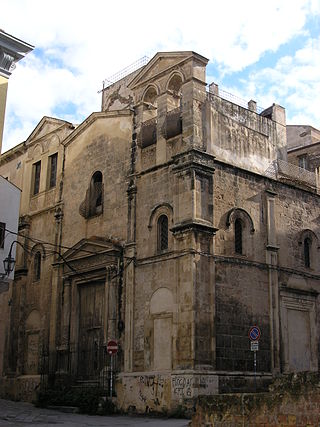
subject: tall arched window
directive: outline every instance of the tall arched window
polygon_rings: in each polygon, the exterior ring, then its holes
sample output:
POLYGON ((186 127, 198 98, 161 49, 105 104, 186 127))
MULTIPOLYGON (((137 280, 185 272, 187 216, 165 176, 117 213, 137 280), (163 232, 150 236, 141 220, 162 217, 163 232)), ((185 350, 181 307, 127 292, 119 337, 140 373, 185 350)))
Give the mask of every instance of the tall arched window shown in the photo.
POLYGON ((168 217, 165 215, 161 215, 158 220, 157 227, 158 225, 158 249, 159 251, 163 251, 168 249, 168 217))
POLYGON ((243 247, 242 243, 243 239, 243 227, 242 222, 238 217, 235 221, 234 225, 235 241, 235 253, 240 254, 244 253, 243 252, 243 247))
POLYGON ((35 253, 34 260, 34 264, 33 273, 34 281, 39 281, 41 276, 41 254, 39 251, 35 253))
POLYGON ((311 245, 312 243, 310 238, 306 237, 304 240, 304 264, 306 268, 310 268, 310 257, 311 245))

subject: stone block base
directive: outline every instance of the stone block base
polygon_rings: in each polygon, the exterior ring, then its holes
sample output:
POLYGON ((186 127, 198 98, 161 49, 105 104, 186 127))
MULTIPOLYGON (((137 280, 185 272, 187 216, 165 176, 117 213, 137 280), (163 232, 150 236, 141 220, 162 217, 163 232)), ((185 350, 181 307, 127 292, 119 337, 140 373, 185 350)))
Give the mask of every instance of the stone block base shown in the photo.
POLYGON ((119 375, 116 383, 117 403, 118 408, 125 411, 133 411, 139 413, 146 413, 153 412, 169 414, 176 412, 180 407, 187 411, 192 409, 196 398, 203 395, 210 395, 218 393, 218 377, 216 373, 193 371, 174 371, 172 372, 154 372, 132 373, 123 373, 119 375))

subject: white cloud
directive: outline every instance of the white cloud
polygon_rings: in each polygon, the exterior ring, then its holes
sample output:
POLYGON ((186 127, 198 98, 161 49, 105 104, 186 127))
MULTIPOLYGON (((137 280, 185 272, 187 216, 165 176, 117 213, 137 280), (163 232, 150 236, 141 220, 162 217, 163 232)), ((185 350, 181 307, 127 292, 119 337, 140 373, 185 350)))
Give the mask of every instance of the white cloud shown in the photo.
POLYGON ((320 99, 318 95, 320 92, 320 80, 319 76, 320 62, 320 39, 308 39, 305 45, 302 49, 297 50, 293 56, 287 56, 279 60, 274 69, 267 68, 250 75, 251 89, 255 92, 255 96, 267 106, 274 102, 281 104, 287 109, 287 118, 289 123, 309 124, 319 128, 320 126, 320 99))
MULTIPOLYGON (((8 120, 5 129, 5 148, 9 148, 22 140, 13 140, 24 133, 26 120, 33 128, 43 115, 53 115, 59 105, 76 104, 73 116, 76 121, 81 120, 92 111, 99 109, 100 102, 97 92, 101 87, 103 79, 125 67, 149 52, 153 54, 160 50, 194 50, 213 61, 221 75, 241 70, 259 60, 266 51, 274 51, 294 37, 305 32, 304 26, 310 13, 320 14, 320 8, 317 0, 270 0, 266 2, 254 0, 226 0, 222 2, 203 1, 197 6, 192 0, 178 1, 163 0, 158 6, 145 0, 115 2, 74 0, 49 2, 44 0, 2 0, 1 7, 2 20, 1 27, 7 32, 36 46, 35 51, 20 62, 10 79, 7 109, 7 117, 13 114, 20 122, 20 132, 16 130, 17 121, 8 120)), ((307 60, 301 57, 301 61, 307 66, 307 60)), ((306 52, 299 55, 310 55, 306 52)))

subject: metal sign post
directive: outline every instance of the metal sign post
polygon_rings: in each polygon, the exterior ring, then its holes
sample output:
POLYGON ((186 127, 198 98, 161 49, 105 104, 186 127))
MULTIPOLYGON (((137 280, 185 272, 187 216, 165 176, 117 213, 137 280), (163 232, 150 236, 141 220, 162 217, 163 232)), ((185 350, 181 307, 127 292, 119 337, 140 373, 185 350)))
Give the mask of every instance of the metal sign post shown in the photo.
POLYGON ((114 340, 109 340, 107 344, 107 351, 110 355, 111 356, 110 359, 110 399, 112 399, 113 393, 113 362, 114 356, 118 351, 118 343, 114 340))
POLYGON ((110 379, 110 399, 112 399, 113 391, 113 354, 111 354, 110 369, 110 376, 111 374, 110 379))
POLYGON ((257 389, 257 381, 256 377, 257 369, 257 352, 259 349, 259 340, 261 336, 261 332, 259 327, 257 326, 252 326, 249 331, 249 338, 251 342, 250 348, 254 353, 254 374, 255 392, 257 389))

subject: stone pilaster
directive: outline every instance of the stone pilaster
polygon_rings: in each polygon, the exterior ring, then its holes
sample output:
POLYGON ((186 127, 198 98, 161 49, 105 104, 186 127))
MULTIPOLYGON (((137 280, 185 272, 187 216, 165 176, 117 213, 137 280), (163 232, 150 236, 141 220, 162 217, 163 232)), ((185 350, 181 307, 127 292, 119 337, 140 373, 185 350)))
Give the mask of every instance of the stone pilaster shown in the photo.
POLYGON ((191 150, 185 153, 175 156, 173 169, 174 177, 174 224, 171 230, 175 237, 175 250, 186 255, 178 260, 179 294, 178 334, 177 366, 186 366, 190 369, 198 369, 210 367, 214 364, 214 272, 213 249, 213 237, 216 230, 213 226, 213 188, 214 158, 208 154, 195 150, 191 150))
POLYGON ((167 92, 157 97, 157 135, 156 158, 156 164, 161 164, 166 162, 166 139, 163 131, 166 119, 167 111, 167 92))
POLYGON ((108 285, 108 296, 106 302, 107 311, 108 315, 107 328, 107 341, 113 339, 117 339, 117 320, 118 298, 118 278, 117 274, 118 270, 114 264, 108 267, 107 281, 108 285))
MULTIPOLYGON (((133 360, 134 338, 134 309, 135 287, 135 264, 133 260, 127 267, 125 271, 125 331, 124 354, 124 368, 126 372, 131 372, 133 369, 133 360)), ((136 245, 132 243, 127 245, 125 249, 125 256, 135 259, 136 253, 136 245)))
POLYGON ((267 225, 267 235, 266 258, 266 262, 269 267, 268 275, 269 287, 269 306, 270 328, 271 350, 271 364, 272 372, 276 374, 280 372, 280 337, 279 314, 279 293, 278 272, 276 268, 278 264, 278 247, 276 239, 277 234, 275 216, 276 194, 272 191, 266 190, 266 203, 267 225))
POLYGON ((185 82, 182 86, 182 126, 183 140, 189 148, 205 149, 206 145, 206 141, 204 141, 203 134, 204 123, 203 123, 206 95, 205 82, 195 79, 185 82))

